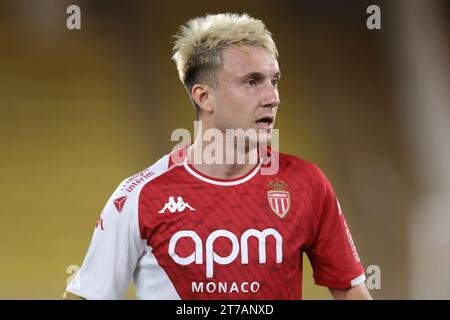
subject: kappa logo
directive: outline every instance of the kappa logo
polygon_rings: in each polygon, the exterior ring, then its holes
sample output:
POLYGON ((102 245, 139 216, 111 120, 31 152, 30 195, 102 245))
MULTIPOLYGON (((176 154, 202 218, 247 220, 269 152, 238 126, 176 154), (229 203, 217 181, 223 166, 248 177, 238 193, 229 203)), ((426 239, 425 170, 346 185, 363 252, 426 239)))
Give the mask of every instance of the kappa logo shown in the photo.
POLYGON ((173 196, 170 196, 168 201, 164 206, 159 212, 159 213, 163 213, 167 210, 169 210, 171 214, 172 213, 178 212, 182 212, 187 208, 191 210, 191 211, 195 211, 195 209, 182 199, 181 195, 177 197, 177 201, 175 201, 173 196))
POLYGON ((114 200, 114 204, 119 213, 121 213, 124 205, 127 199, 127 196, 123 196, 121 197, 120 197, 114 200))

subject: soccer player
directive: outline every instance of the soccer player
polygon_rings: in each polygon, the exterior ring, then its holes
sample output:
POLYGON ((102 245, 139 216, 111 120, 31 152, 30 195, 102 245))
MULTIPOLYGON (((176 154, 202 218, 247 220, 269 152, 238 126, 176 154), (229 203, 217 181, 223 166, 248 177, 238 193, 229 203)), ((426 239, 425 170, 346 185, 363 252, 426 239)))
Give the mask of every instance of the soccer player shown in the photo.
POLYGON ((133 278, 138 299, 302 299, 302 253, 306 252, 312 265, 316 284, 328 287, 335 299, 371 299, 365 284, 365 275, 341 209, 331 184, 317 166, 299 158, 281 153, 264 146, 271 136, 280 100, 277 85, 280 78, 276 46, 264 23, 245 14, 218 14, 194 19, 182 26, 176 36, 173 56, 181 80, 188 92, 204 131, 214 130, 224 137, 223 149, 234 151, 232 161, 225 161, 226 155, 216 150, 215 156, 224 162, 195 161, 204 157, 213 141, 199 134, 193 142, 165 156, 145 170, 123 181, 109 199, 101 215, 82 266, 64 294, 66 298, 105 299, 123 299, 129 283, 133 278), (238 148, 234 138, 230 141, 225 139, 227 130, 257 131, 245 138, 244 148, 238 148))

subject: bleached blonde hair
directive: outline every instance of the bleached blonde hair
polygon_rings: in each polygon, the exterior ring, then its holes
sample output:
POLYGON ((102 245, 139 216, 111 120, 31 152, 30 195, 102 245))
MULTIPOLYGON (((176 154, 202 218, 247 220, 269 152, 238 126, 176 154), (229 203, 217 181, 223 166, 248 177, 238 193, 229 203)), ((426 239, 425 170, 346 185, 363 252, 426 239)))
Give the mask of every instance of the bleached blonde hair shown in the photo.
MULTIPOLYGON (((176 40, 173 49, 173 59, 176 64, 180 79, 188 91, 189 95, 194 84, 202 82, 215 87, 216 83, 215 72, 220 69, 222 62, 222 50, 228 47, 235 46, 246 45, 259 47, 267 50, 273 54, 277 59, 278 51, 270 33, 262 21, 251 17, 246 14, 236 14, 226 13, 222 14, 207 15, 190 20, 185 24, 181 26, 177 34, 174 36, 176 40)), ((198 106, 194 103, 198 112, 198 106)))

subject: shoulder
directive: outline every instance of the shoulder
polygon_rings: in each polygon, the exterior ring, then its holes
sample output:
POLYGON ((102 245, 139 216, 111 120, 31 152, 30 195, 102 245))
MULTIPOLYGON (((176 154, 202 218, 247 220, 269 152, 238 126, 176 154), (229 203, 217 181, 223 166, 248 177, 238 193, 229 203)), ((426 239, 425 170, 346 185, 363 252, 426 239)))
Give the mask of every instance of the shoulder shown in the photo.
POLYGON ((125 193, 132 194, 139 193, 139 191, 143 186, 169 170, 169 155, 165 155, 160 159, 150 166, 146 168, 138 173, 123 180, 119 187, 119 189, 125 193))
POLYGON ((281 153, 278 153, 280 170, 287 171, 291 174, 298 174, 305 175, 309 178, 314 181, 323 180, 325 176, 319 166, 314 163, 297 156, 279 152, 281 153))
POLYGON ((279 160, 279 170, 286 175, 291 176, 303 181, 307 181, 307 182, 313 191, 316 195, 320 194, 324 194, 333 188, 332 187, 330 182, 325 174, 318 165, 310 161, 304 159, 298 156, 288 154, 284 153, 278 153, 279 160))
POLYGON ((116 189, 112 195, 109 202, 119 213, 128 209, 135 209, 135 207, 142 189, 148 184, 152 183, 153 180, 167 172, 171 169, 170 164, 170 154, 167 154, 151 165, 143 170, 123 180, 116 189))

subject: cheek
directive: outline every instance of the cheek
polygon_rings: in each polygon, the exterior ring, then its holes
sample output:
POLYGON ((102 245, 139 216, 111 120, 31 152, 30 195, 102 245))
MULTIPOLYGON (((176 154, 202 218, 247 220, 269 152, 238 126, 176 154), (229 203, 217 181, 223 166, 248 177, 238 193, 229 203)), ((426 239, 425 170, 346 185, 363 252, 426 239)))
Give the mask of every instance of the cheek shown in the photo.
POLYGON ((215 114, 216 126, 224 128, 235 128, 239 127, 246 128, 253 122, 255 108, 254 107, 257 103, 255 94, 248 91, 243 88, 229 87, 231 88, 223 88, 217 96, 216 103, 216 110, 215 114))
POLYGON ((245 100, 245 96, 243 96, 239 90, 234 90, 230 89, 222 92, 219 97, 217 107, 218 105, 218 114, 227 118, 233 117, 235 119, 241 115, 246 104, 245 100))

